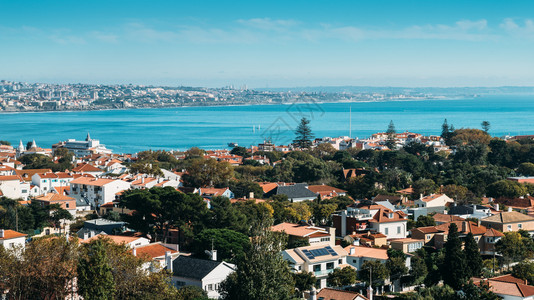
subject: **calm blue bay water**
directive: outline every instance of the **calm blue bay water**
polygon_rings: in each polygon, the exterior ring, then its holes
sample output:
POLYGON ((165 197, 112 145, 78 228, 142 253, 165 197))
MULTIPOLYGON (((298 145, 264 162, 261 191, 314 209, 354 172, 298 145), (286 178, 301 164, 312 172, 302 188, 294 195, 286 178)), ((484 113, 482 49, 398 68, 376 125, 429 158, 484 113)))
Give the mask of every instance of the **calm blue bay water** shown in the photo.
POLYGON ((118 154, 150 149, 185 149, 195 146, 208 149, 225 148, 228 142, 236 142, 243 146, 259 143, 270 136, 276 144, 287 144, 294 136, 293 131, 299 119, 304 116, 311 120, 311 127, 316 137, 349 135, 349 108, 352 108, 352 136, 363 138, 373 133, 385 130, 392 119, 398 132, 407 130, 425 134, 439 134, 444 119, 457 128, 466 127, 480 128, 480 123, 485 120, 491 123, 490 133, 495 136, 526 134, 534 134, 534 96, 489 96, 473 99, 449 100, 406 101, 283 105, 207 107, 192 107, 165 109, 116 110, 100 111, 32 113, 8 113, 0 114, 0 140, 7 140, 16 146, 21 138, 25 142, 34 139, 40 147, 50 147, 53 143, 70 138, 83 139, 87 132, 118 154))

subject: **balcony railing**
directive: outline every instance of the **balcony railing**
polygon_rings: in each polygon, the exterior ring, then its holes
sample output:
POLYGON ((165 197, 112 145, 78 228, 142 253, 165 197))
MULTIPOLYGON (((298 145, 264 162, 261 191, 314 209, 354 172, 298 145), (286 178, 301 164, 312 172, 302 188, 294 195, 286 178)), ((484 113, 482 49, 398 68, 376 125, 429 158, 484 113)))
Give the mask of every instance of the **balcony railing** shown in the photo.
POLYGON ((328 269, 326 270, 314 271, 314 275, 317 276, 324 276, 329 274, 333 272, 334 269, 328 269))

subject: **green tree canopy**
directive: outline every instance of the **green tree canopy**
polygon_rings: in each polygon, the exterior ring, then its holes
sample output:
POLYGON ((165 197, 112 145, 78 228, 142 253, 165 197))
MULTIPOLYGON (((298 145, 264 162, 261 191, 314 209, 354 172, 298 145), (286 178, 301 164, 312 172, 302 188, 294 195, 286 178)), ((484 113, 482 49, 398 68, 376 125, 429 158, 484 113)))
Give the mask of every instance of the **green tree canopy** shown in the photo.
POLYGON ((339 287, 351 285, 355 283, 357 278, 357 272, 354 268, 347 266, 343 268, 338 268, 334 269, 332 273, 328 274, 327 280, 328 286, 339 287))
POLYGON ((312 140, 314 139, 314 136, 309 125, 310 124, 310 120, 309 120, 304 117, 303 117, 295 131, 295 139, 293 140, 293 144, 297 147, 303 149, 307 149, 311 148, 312 144, 312 140))

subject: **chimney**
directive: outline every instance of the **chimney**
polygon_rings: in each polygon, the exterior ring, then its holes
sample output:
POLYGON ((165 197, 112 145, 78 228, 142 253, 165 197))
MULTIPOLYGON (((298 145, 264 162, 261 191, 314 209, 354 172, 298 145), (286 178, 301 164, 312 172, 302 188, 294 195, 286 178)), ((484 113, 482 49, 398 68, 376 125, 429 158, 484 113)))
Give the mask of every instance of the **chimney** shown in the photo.
POLYGON ((309 300, 317 300, 317 292, 315 288, 316 287, 312 287, 310 291, 309 300))
POLYGON ((420 196, 420 200, 424 199, 423 198, 423 194, 421 192, 420 196))
POLYGON ((211 258, 213 261, 217 261, 217 250, 213 250, 211 251, 212 255, 211 258))
POLYGON ((84 232, 83 235, 83 239, 85 240, 89 238, 89 233, 88 232, 84 232))
POLYGON ((477 223, 480 228, 481 225, 481 221, 479 218, 477 223))
POLYGON ((499 204, 497 204, 499 203, 495 204, 495 210, 498 211, 499 211, 499 204))
POLYGON ((132 252, 133 256, 137 256, 136 253, 136 249, 135 246, 132 250, 132 252))
POLYGON ((249 199, 254 199, 254 192, 250 192, 249 195, 249 199))
MULTIPOLYGON (((355 248, 353 247, 352 246, 349 250, 349 255, 354 255, 355 253, 355 248)), ((359 243, 359 240, 355 240, 354 243, 359 243)))
POLYGON ((0 238, 4 238, 4 229, 0 229, 0 238))
POLYGON ((508 207, 508 211, 507 209, 508 212, 512 212, 512 207, 508 207))
POLYGON ((173 268, 172 261, 171 253, 170 251, 166 251, 165 254, 165 261, 167 268, 171 273, 173 272, 173 268))

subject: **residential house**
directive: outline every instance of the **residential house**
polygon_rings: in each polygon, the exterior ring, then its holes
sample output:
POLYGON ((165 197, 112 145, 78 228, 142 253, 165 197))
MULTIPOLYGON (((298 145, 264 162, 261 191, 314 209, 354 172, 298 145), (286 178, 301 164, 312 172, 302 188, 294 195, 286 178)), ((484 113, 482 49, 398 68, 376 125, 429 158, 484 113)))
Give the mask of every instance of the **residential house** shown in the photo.
POLYGON ((78 165, 72 169, 73 172, 77 174, 89 174, 95 176, 95 177, 100 176, 103 174, 104 174, 104 170, 100 169, 99 168, 87 163, 78 164, 78 165))
POLYGON ((27 234, 20 233, 14 230, 0 229, 0 246, 3 246, 6 250, 13 249, 24 248, 27 235, 27 234))
POLYGON ((402 251, 405 253, 411 253, 416 251, 424 246, 424 240, 420 239, 406 238, 402 239, 399 239, 390 241, 390 244, 391 248, 402 251))
POLYGON ((484 226, 498 230, 502 232, 509 232, 513 231, 524 230, 528 231, 531 235, 534 234, 534 217, 529 216, 509 209, 510 211, 505 212, 481 219, 481 222, 484 226))
POLYGON ((113 243, 118 244, 123 244, 130 248, 134 249, 134 248, 146 246, 150 244, 150 240, 143 237, 131 236, 113 235, 103 234, 99 234, 88 238, 81 239, 80 243, 88 243, 96 239, 103 238, 110 239, 113 243))
POLYGON ((322 288, 317 294, 315 298, 310 298, 310 300, 368 300, 368 298, 361 294, 357 292, 330 288, 322 288))
POLYGON ((3 196, 13 199, 22 199, 27 200, 30 194, 30 189, 31 187, 29 183, 22 180, 20 176, 16 175, 10 175, 6 176, 0 176, 0 191, 3 196))
POLYGON ((333 223, 336 230, 336 235, 343 237, 347 235, 347 232, 356 232, 369 231, 382 233, 388 237, 388 239, 397 238, 407 238, 407 216, 404 212, 391 210, 381 205, 365 205, 364 206, 354 205, 347 207, 347 210, 342 211, 341 214, 333 214, 333 223))
POLYGON ((469 205, 460 205, 456 206, 456 205, 451 206, 448 213, 451 215, 455 215, 461 217, 465 219, 470 218, 474 218, 481 219, 493 215, 490 208, 480 205, 473 204, 469 205))
POLYGON ((347 195, 347 191, 337 188, 326 185, 322 184, 324 185, 310 185, 309 184, 308 189, 313 192, 319 197, 320 196, 322 200, 327 199, 339 196, 345 196, 347 195))
POLYGON ((377 247, 387 246, 387 236, 381 233, 368 231, 364 233, 357 233, 353 232, 353 234, 345 236, 343 239, 347 242, 353 245, 362 245, 372 247, 376 246, 377 247))
POLYGON ((317 198, 317 194, 308 189, 308 185, 305 183, 298 183, 293 185, 279 186, 276 187, 267 193, 266 193, 265 197, 268 198, 275 195, 286 195, 290 202, 299 202, 307 200, 313 200, 317 198))
POLYGON ((158 242, 156 243, 151 243, 147 245, 143 245, 137 246, 132 248, 132 254, 138 257, 148 259, 151 261, 145 268, 156 272, 167 267, 168 260, 166 256, 170 254, 172 259, 176 258, 180 254, 178 250, 178 245, 173 245, 163 244, 158 242))
POLYGON ((70 195, 78 200, 78 199, 82 199, 89 203, 93 207, 97 207, 101 205, 112 201, 116 199, 116 193, 126 190, 130 188, 130 183, 121 180, 100 178, 100 179, 85 177, 80 177, 70 181, 70 195))
POLYGON ((235 271, 235 265, 225 262, 221 262, 213 260, 198 259, 180 255, 170 263, 167 264, 167 268, 172 274, 172 284, 178 288, 185 286, 198 286, 207 292, 209 298, 214 299, 218 299, 220 296, 220 285, 229 275, 235 271))
POLYGON ((121 221, 113 221, 105 219, 99 218, 100 219, 86 220, 84 223, 83 229, 84 228, 95 231, 100 232, 104 232, 109 235, 110 235, 116 232, 120 232, 124 231, 126 223, 121 221))
POLYGON ((68 196, 55 193, 46 193, 46 194, 36 197, 31 201, 40 204, 43 206, 48 206, 52 204, 59 204, 61 208, 62 208, 70 212, 73 217, 77 216, 76 215, 76 199, 68 196))
POLYGON ((326 280, 329 274, 336 268, 347 266, 347 260, 346 262, 347 252, 340 246, 316 245, 291 249, 287 249, 282 252, 282 255, 285 260, 289 261, 293 272, 300 272, 304 271, 313 273, 317 280, 316 286, 320 288, 326 287, 326 280))
MULTIPOLYGON (((453 221, 457 226, 460 237, 464 238, 469 233, 473 234, 474 238, 477 243, 482 254, 489 255, 493 255, 495 245, 498 241, 504 235, 500 232, 491 228, 487 228, 479 223, 478 224, 470 221, 453 221)), ((411 230, 411 237, 414 239, 422 240, 425 246, 434 247, 438 249, 442 249, 447 239, 450 223, 445 223, 440 225, 415 228, 411 230)))
POLYGON ((378 261, 382 263, 386 262, 388 258, 387 249, 370 247, 354 245, 351 245, 344 248, 347 254, 346 260, 348 264, 354 267, 357 271, 361 270, 363 264, 367 261, 378 261))
POLYGON ((230 199, 236 198, 233 192, 227 187, 228 188, 199 188, 198 191, 200 195, 204 198, 210 199, 213 197, 226 197, 230 199))
POLYGON ((307 240, 310 245, 321 245, 319 244, 329 245, 333 246, 335 242, 335 228, 324 228, 312 226, 304 222, 298 224, 290 223, 282 223, 272 226, 270 230, 280 232, 285 232, 289 237, 289 243, 295 242, 297 240, 307 240))
POLYGON ((445 223, 449 223, 455 221, 464 221, 465 219, 459 216, 451 215, 449 214, 437 213, 433 215, 432 216, 437 226, 445 223))
POLYGON ((511 275, 504 275, 488 279, 476 278, 472 278, 474 284, 479 285, 487 285, 492 292, 499 296, 504 300, 534 300, 534 286, 528 285, 526 281, 522 280, 511 275))
POLYGON ((433 194, 424 197, 421 195, 420 199, 415 200, 414 203, 417 207, 443 207, 447 206, 451 203, 454 203, 454 200, 448 197, 447 195, 443 194, 433 194))

